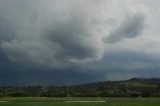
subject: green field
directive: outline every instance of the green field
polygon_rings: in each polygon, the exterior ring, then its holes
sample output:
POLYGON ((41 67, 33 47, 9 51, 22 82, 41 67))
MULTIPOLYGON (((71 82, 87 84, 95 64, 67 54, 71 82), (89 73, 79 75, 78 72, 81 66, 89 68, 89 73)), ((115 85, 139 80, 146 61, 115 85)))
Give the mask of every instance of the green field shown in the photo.
POLYGON ((31 103, 0 103, 0 106, 160 106, 160 104, 150 104, 136 103, 37 103, 33 102, 35 103, 29 102, 31 103))
POLYGON ((146 98, 131 98, 125 97, 127 98, 123 97, 125 98, 121 97, 2 97, 4 98, 0 98, 0 100, 160 100, 160 98, 156 97, 158 98, 152 98, 154 97, 150 98, 152 97, 146 98))
MULTIPOLYGON (((121 103, 123 102, 119 103, 96 103, 92 102, 94 103, 88 102, 84 103, 72 102, 73 103, 65 102, 4 102, 3 104, 1 101, 0 105, 1 106, 160 106, 160 103, 121 103)), ((25 101, 32 100, 36 101, 37 100, 160 100, 160 98, 121 98, 103 97, 105 98, 99 97, 60 97, 62 98, 58 97, 49 97, 51 98, 45 97, 6 97, 4 98, 0 98, 0 101, 3 100, 21 100, 25 101)))

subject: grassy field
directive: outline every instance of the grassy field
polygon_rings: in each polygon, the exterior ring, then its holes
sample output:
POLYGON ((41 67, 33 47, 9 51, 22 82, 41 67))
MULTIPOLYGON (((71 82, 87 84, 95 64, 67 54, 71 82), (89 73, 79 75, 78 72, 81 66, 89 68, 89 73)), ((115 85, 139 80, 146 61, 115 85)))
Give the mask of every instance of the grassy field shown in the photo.
POLYGON ((37 103, 33 102, 35 103, 29 102, 31 103, 0 103, 0 106, 160 106, 160 104, 151 104, 137 103, 37 103))
POLYGON ((3 97, 5 98, 0 98, 0 100, 160 100, 160 98, 129 98, 115 97, 3 97))
MULTIPOLYGON (((78 102, 73 103, 59 102, 55 103, 51 102, 3 102, 5 103, 0 102, 0 105, 1 106, 160 106, 160 103, 121 103, 123 102, 119 103, 90 103, 92 102, 86 103, 76 103, 78 102)), ((160 98, 120 98, 106 97, 102 98, 104 97, 58 97, 60 98, 56 97, 6 97, 4 98, 0 98, 0 101, 3 100, 22 100, 26 101, 31 100, 36 100, 34 101, 39 100, 160 100, 160 98)))

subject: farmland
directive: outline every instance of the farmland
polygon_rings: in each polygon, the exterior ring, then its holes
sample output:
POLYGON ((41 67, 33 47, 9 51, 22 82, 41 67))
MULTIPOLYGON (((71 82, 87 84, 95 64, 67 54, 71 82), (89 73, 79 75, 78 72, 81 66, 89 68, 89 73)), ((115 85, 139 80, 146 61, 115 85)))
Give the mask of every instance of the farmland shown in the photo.
POLYGON ((44 97, 4 97, 6 98, 1 98, 0 101, 7 101, 5 102, 0 102, 0 106, 159 106, 160 104, 160 98, 114 98, 94 97, 65 97, 61 98, 51 97, 50 98, 44 97), (105 101, 106 102, 101 102, 101 101, 105 101), (84 101, 85 99, 85 103, 84 101), (95 102, 96 101, 98 102, 95 102))

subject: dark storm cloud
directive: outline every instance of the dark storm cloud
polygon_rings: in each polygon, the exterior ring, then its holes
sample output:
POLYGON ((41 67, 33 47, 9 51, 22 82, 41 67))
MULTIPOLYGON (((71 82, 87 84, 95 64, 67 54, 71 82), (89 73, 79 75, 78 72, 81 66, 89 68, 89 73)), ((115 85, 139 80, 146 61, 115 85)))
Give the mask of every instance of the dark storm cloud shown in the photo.
POLYGON ((1 47, 6 53, 9 59, 16 62, 27 64, 33 64, 41 66, 42 65, 48 67, 57 67, 61 68, 69 66, 73 64, 79 64, 88 62, 98 60, 102 57, 104 52, 103 49, 103 44, 102 37, 96 33, 96 29, 91 28, 97 25, 92 23, 92 16, 94 16, 94 12, 90 12, 93 8, 94 2, 88 1, 84 6, 83 2, 75 2, 72 0, 67 2, 61 3, 61 1, 54 1, 48 0, 47 2, 35 0, 34 2, 32 1, 19 2, 17 0, 14 2, 18 2, 18 4, 14 3, 11 3, 7 1, 1 1, 1 10, 2 16, 0 16, 1 20, 0 28, 1 34, 0 33, 1 39, 1 47))
POLYGON ((0 64, 1 69, 0 80, 0 86, 17 85, 55 85, 61 85, 68 84, 72 85, 73 84, 77 84, 107 80, 122 80, 131 78, 136 77, 143 77, 147 78, 154 77, 159 77, 160 75, 158 69, 159 71, 158 64, 158 59, 156 62, 154 59, 150 58, 145 58, 149 56, 140 55, 142 54, 126 53, 112 53, 110 54, 108 53, 103 60, 94 64, 92 62, 91 69, 87 63, 87 71, 79 68, 80 67, 71 67, 68 69, 48 69, 40 67, 41 68, 35 67, 29 67, 20 65, 16 63, 9 62, 9 60, 5 60, 8 58, 4 58, 4 54, 0 56, 1 61, 0 60, 1 66, 0 64), (140 62, 141 63, 146 64, 146 65, 139 66, 140 62), (139 64, 135 64, 137 61, 139 64), (108 62, 105 61, 108 60, 108 62))
POLYGON ((2 63, 0 66, 1 68, 0 73, 1 71, 0 78, 0 86, 15 86, 32 85, 69 85, 85 83, 89 82, 98 81, 105 79, 105 75, 102 73, 98 73, 92 72, 91 74, 88 70, 88 72, 84 72, 76 68, 71 68, 63 70, 59 69, 48 69, 40 67, 41 68, 35 67, 26 67, 24 64, 24 66, 14 63, 11 62, 9 63, 5 62, 2 66, 2 63), (8 64, 6 65, 5 65, 5 63, 6 63, 8 64))
POLYGON ((52 42, 58 44, 61 48, 61 50, 57 53, 57 57, 64 60, 65 61, 77 62, 80 61, 88 61, 93 59, 100 58, 102 54, 102 53, 98 52, 101 51, 101 46, 103 45, 95 44, 100 46, 100 48, 99 49, 97 45, 96 47, 93 43, 98 43, 95 37, 89 32, 91 30, 85 26, 87 26, 86 17, 84 17, 84 15, 80 13, 74 13, 72 16, 72 14, 68 17, 71 17, 65 22, 61 23, 61 22, 57 25, 55 29, 51 26, 50 28, 47 28, 51 30, 47 32, 48 36, 48 40, 52 43, 52 42))
POLYGON ((146 55, 139 53, 125 51, 121 52, 112 52, 105 54, 105 55, 102 60, 97 62, 93 62, 90 64, 85 64, 87 65, 83 67, 90 70, 106 70, 106 75, 109 71, 114 70, 118 70, 116 71, 122 70, 127 71, 131 71, 135 72, 132 70, 146 70, 144 69, 148 70, 156 68, 160 68, 159 66, 160 60, 159 58, 155 59, 151 56, 150 55, 146 55))
POLYGON ((120 41, 124 39, 130 38, 134 38, 140 35, 143 30, 145 26, 145 22, 146 16, 142 13, 136 13, 136 14, 129 16, 125 19, 124 20, 122 24, 110 34, 110 36, 106 38, 106 42, 111 43, 119 42, 120 41))
MULTIPOLYGON (((105 75, 101 78, 103 79, 103 78, 107 80, 122 80, 131 78, 136 77, 147 77, 145 78, 159 77, 160 75, 160 74, 158 71, 160 67, 159 68, 160 60, 160 59, 155 59, 151 56, 150 55, 146 55, 139 53, 130 52, 124 51, 126 52, 122 51, 124 52, 114 52, 108 53, 104 56, 102 60, 97 62, 93 62, 92 64, 87 64, 84 67, 85 70, 93 70, 89 73, 93 72, 97 73, 101 73, 101 75, 105 75)), ((102 77, 98 75, 97 75, 97 77, 102 77)))

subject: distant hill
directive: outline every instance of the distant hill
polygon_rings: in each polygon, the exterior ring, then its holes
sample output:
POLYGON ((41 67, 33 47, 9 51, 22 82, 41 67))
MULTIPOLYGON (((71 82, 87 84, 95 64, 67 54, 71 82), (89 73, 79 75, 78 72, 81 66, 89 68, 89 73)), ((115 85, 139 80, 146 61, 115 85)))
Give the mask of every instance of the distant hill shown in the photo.
POLYGON ((139 78, 134 78, 124 81, 108 81, 92 83, 78 85, 68 86, 32 86, 14 87, 0 87, 0 97, 4 97, 8 96, 15 97, 40 97, 38 96, 45 97, 66 97, 70 96, 75 97, 160 97, 160 78, 145 79, 139 78))
POLYGON ((152 78, 148 79, 142 78, 133 78, 126 81, 136 81, 141 82, 139 81, 146 82, 159 82, 160 80, 160 78, 152 78))

